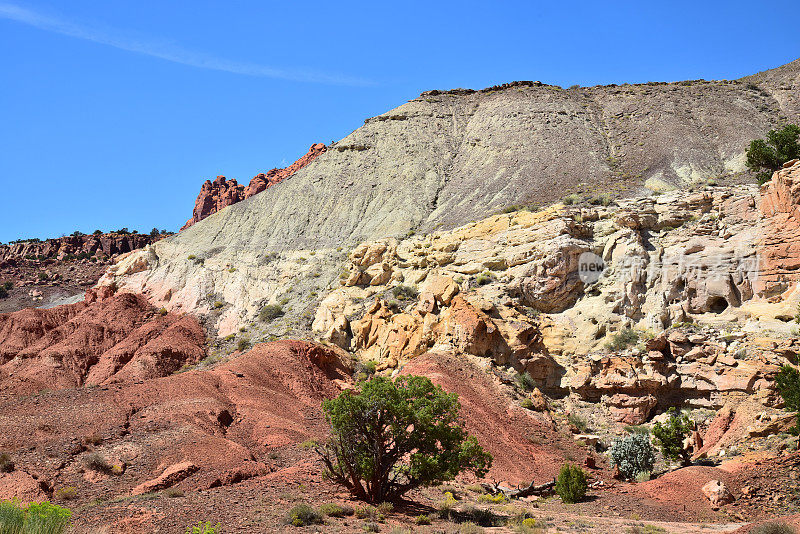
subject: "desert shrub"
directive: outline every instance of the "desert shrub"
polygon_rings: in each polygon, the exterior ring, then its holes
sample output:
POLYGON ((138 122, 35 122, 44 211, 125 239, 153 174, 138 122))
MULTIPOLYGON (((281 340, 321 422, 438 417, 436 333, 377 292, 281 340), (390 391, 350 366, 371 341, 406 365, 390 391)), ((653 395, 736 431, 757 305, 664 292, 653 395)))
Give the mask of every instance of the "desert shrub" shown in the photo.
POLYGON ((73 500, 77 498, 77 488, 73 486, 69 486, 65 487, 58 488, 54 493, 54 498, 61 500, 73 500))
POLYGON ((0 286, 0 298, 5 298, 8 296, 8 292, 6 288, 4 286, 0 286))
POLYGON ((590 199, 589 202, 592 205, 597 205, 608 206, 611 204, 612 200, 611 196, 606 193, 599 195, 590 199))
POLYGON ((184 492, 181 489, 177 488, 172 487, 165 489, 163 493, 166 497, 171 498, 179 498, 184 496, 184 492))
POLYGON ((778 521, 773 521, 755 526, 750 532, 750 534, 797 534, 797 530, 786 523, 778 521))
POLYGON ((377 507, 378 513, 384 516, 391 514, 394 510, 394 505, 390 502, 381 502, 377 507))
POLYGON ((191 261, 192 260, 194 260, 198 257, 196 256, 197 255, 191 254, 187 256, 187 259, 191 261))
POLYGON ((643 425, 626 425, 622 428, 627 432, 633 434, 643 434, 650 435, 650 430, 647 426, 643 425))
POLYGON ((85 467, 91 470, 104 473, 111 473, 111 465, 98 453, 91 453, 85 457, 84 462, 85 467))
POLYGON ((651 480, 652 475, 651 471, 644 471, 637 473, 637 474, 634 479, 637 483, 645 482, 651 480))
POLYGON ((342 506, 335 503, 323 503, 319 508, 320 513, 326 516, 333 517, 343 517, 355 514, 353 508, 346 506, 342 506))
POLYGON ((31 503, 25 506, 17 501, 0 501, 0 531, 4 534, 62 534, 68 527, 71 515, 70 510, 50 503, 46 501, 41 503, 31 503))
POLYGON ((470 521, 460 524, 458 532, 460 534, 484 534, 484 529, 480 526, 470 521))
POLYGON ((422 515, 417 516, 414 521, 416 525, 429 525, 431 524, 431 520, 429 516, 425 514, 420 514, 422 515))
POLYGON ((571 504, 579 502, 585 497, 587 490, 587 483, 585 474, 579 467, 569 464, 564 464, 560 471, 556 483, 556 492, 561 498, 564 503, 571 504))
POLYGON ((4 453, 0 453, 0 473, 9 473, 14 471, 15 465, 8 453, 2 452, 4 453))
POLYGON ((273 304, 264 306, 259 313, 259 319, 263 322, 268 323, 284 315, 284 311, 282 307, 278 305, 273 304))
POLYGON ((366 380, 373 376, 376 372, 377 368, 377 362, 370 360, 365 361, 360 361, 355 364, 354 368, 353 375, 359 383, 360 382, 366 380))
POLYGON ((294 507, 288 512, 286 520, 287 523, 294 526, 304 526, 323 523, 323 518, 319 512, 307 504, 301 504, 294 507))
POLYGON ((530 374, 526 371, 525 373, 516 373, 514 377, 515 383, 523 390, 528 392, 533 390, 537 386, 535 381, 530 374))
MULTIPOLYGON (((795 368, 785 364, 777 374, 775 380, 778 391, 784 401, 785 409, 796 412, 800 411, 800 372, 795 368)), ((800 417, 790 431, 794 435, 800 434, 800 417)))
POLYGON ((468 506, 461 511, 459 515, 460 519, 481 526, 485 527, 502 526, 506 522, 504 518, 495 513, 490 509, 479 508, 474 506, 468 506))
POLYGON ((478 275, 476 279, 477 284, 481 286, 486 285, 495 281, 495 278, 493 274, 489 272, 485 272, 478 275))
POLYGON ((393 288, 392 293, 395 298, 402 300, 412 300, 417 298, 418 294, 418 290, 410 286, 403 285, 399 285, 393 288))
POLYGON ((772 172, 779 170, 784 162, 800 157, 800 145, 797 140, 800 135, 800 125, 789 124, 778 130, 769 130, 766 141, 762 139, 752 140, 746 152, 746 165, 752 172, 757 172, 756 176, 760 185, 771 179, 772 172))
POLYGON ((368 519, 377 520, 381 517, 376 507, 371 505, 366 505, 364 506, 356 507, 354 511, 355 517, 362 519, 368 519))
POLYGON ((208 522, 198 521, 197 523, 186 527, 185 534, 221 534, 222 530, 220 523, 214 524, 208 522))
POLYGON ((44 281, 48 279, 48 276, 46 272, 40 271, 38 274, 38 278, 40 281, 44 281))
POLYGON ((362 527, 362 529, 366 532, 380 532, 380 526, 378 523, 372 522, 366 522, 362 527))
POLYGON ((684 441, 691 430, 693 425, 691 420, 687 414, 683 414, 679 412, 673 407, 668 410, 669 418, 663 425, 657 422, 653 427, 653 435, 658 442, 664 457, 673 460, 678 460, 685 465, 690 463, 690 456, 687 450, 683 446, 684 441))
POLYGON ((478 502, 483 503, 498 504, 507 502, 508 498, 502 492, 494 495, 487 494, 483 494, 478 497, 478 502))
POLYGON ((5 290, 10 291, 14 286, 13 281, 6 281, 5 283, 4 281, 3 287, 5 290))
POLYGON ((630 328, 626 328, 612 335, 611 340, 606 344, 606 348, 610 350, 620 351, 625 349, 636 342, 638 339, 638 333, 634 330, 630 328))
POLYGON ((525 398, 520 401, 520 405, 521 407, 526 409, 531 410, 534 408, 534 404, 532 400, 529 398, 525 398))
POLYGON ((167 315, 168 311, 165 307, 163 307, 158 310, 158 315, 163 316, 167 315))
POLYGON ((576 204, 580 201, 580 197, 578 195, 574 194, 570 194, 563 198, 562 203, 565 205, 572 205, 576 204))
POLYGON ((649 435, 640 433, 635 433, 615 441, 610 450, 611 462, 618 467, 620 473, 625 479, 630 480, 635 479, 640 473, 651 472, 655 462, 655 458, 650 440, 649 435))
POLYGON ((333 481, 346 487, 359 498, 371 502, 393 501, 411 489, 452 480, 462 471, 471 471, 479 477, 485 475, 491 465, 491 457, 464 429, 459 418, 460 405, 455 394, 447 393, 424 376, 400 376, 394 381, 380 375, 362 383, 359 393, 343 392, 337 398, 323 401, 323 410, 331 429, 331 437, 326 445, 316 448, 325 467, 325 473, 333 481))
POLYGON ((437 503, 437 509, 439 517, 448 520, 450 520, 455 510, 457 502, 452 492, 444 492, 444 499, 437 503))
POLYGON ((247 338, 243 337, 238 340, 236 345, 237 351, 242 352, 246 351, 250 346, 250 340, 247 338))
POLYGON ((589 429, 589 427, 585 420, 577 414, 573 413, 569 413, 567 417, 568 422, 578 430, 582 433, 586 433, 589 429))

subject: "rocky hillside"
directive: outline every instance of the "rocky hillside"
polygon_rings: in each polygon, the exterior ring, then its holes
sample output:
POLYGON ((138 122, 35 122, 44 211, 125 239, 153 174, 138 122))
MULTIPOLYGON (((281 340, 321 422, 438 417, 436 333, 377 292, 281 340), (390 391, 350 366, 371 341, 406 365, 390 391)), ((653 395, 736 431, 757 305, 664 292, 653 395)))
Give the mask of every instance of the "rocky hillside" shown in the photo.
POLYGON ((783 119, 800 120, 800 104, 786 90, 800 88, 800 67, 797 62, 761 76, 767 81, 701 81, 563 89, 536 83, 515 83, 479 91, 431 91, 383 115, 372 118, 284 182, 223 210, 149 250, 147 272, 121 282, 136 291, 144 290, 162 305, 206 314, 208 302, 226 302, 213 323, 227 334, 241 321, 252 318, 264 303, 288 298, 280 279, 292 270, 315 277, 295 280, 294 291, 305 297, 337 282, 341 260, 335 249, 373 239, 427 233, 436 228, 452 228, 517 204, 547 204, 573 193, 586 199, 642 194, 645 184, 658 191, 728 175, 743 169, 744 150, 749 141, 783 119))

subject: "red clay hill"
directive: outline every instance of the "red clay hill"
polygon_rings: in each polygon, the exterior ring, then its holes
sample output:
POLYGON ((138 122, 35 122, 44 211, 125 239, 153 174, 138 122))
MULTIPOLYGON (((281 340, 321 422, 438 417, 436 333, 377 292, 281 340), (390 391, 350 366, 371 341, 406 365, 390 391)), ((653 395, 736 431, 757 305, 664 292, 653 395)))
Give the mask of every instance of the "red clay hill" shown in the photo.
POLYGON ((239 185, 235 179, 227 180, 225 176, 218 176, 214 181, 206 180, 203 185, 195 203, 193 215, 181 229, 183 230, 224 208, 257 194, 289 177, 309 164, 328 148, 322 143, 316 143, 310 147, 307 153, 291 165, 281 169, 275 168, 265 173, 260 173, 253 178, 248 186, 239 185))

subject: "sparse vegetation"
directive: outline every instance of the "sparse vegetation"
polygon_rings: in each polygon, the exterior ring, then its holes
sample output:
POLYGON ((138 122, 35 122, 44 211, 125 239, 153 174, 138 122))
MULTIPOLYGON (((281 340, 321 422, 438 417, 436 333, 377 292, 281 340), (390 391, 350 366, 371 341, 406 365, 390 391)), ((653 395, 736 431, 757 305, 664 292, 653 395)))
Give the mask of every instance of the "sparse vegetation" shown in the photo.
POLYGON ((630 328, 626 328, 612 335, 610 340, 606 345, 607 350, 619 351, 623 350, 636 343, 640 335, 634 330, 630 328))
POLYGON ((655 462, 655 458, 649 436, 649 434, 635 433, 614 441, 610 451, 612 463, 618 467, 621 476, 628 480, 634 480, 642 473, 648 473, 648 478, 655 462))
POLYGON ((562 203, 565 205, 573 205, 579 203, 581 199, 580 198, 577 194, 569 194, 563 198, 562 203))
POLYGON ((312 507, 306 504, 301 504, 292 508, 288 513, 286 519, 286 523, 298 527, 324 523, 323 521, 322 515, 312 507))
POLYGON ((67 501, 69 500, 73 500, 77 498, 77 488, 73 486, 67 486, 56 489, 54 493, 54 497, 59 500, 67 501))
POLYGON ((491 272, 485 271, 477 276, 476 280, 477 284, 481 286, 486 285, 495 281, 495 276, 491 272))
MULTIPOLYGON (((785 364, 777 374, 775 380, 778 391, 784 401, 784 405, 786 410, 797 412, 800 411, 800 372, 795 368, 785 364)), ((800 420, 796 420, 794 426, 790 429, 790 433, 794 435, 800 434, 800 420)))
POLYGON ((447 393, 424 376, 400 376, 394 381, 382 376, 376 376, 362 383, 359 393, 343 392, 337 398, 323 401, 323 410, 331 429, 331 437, 325 445, 315 448, 325 466, 325 474, 333 481, 347 488, 360 499, 374 503, 395 500, 409 490, 450 480, 463 471, 470 471, 479 477, 485 475, 491 465, 491 457, 461 426, 459 418, 460 405, 455 394, 447 393))
POLYGON ((259 319, 263 322, 268 323, 284 315, 284 311, 282 307, 278 305, 273 304, 264 306, 259 313, 259 319))
POLYGON ((198 521, 197 523, 186 527, 185 534, 221 534, 222 532, 221 523, 212 524, 211 522, 198 521))
POLYGON ((238 352, 243 352, 249 349, 251 345, 249 338, 243 337, 244 338, 240 338, 237 342, 236 348, 238 352))
POLYGON ((184 492, 181 489, 177 488, 171 487, 164 490, 164 495, 169 498, 179 498, 184 496, 184 492))
POLYGON ((530 410, 534 409, 534 404, 532 400, 529 398, 523 398, 520 402, 520 406, 523 408, 530 410))
POLYGON ((111 473, 111 466, 106 460, 103 456, 98 453, 91 453, 85 457, 84 462, 84 466, 89 469, 95 471, 103 473, 111 473))
POLYGON ((337 504, 333 503, 323 503, 319 508, 320 513, 326 516, 333 517, 342 517, 349 516, 354 514, 353 508, 346 506, 341 506, 337 504))
POLYGON ((746 165, 752 172, 757 172, 756 177, 760 185, 769 181, 773 172, 781 168, 782 164, 793 159, 800 157, 800 144, 797 139, 800 135, 800 125, 788 124, 781 129, 768 131, 766 140, 758 139, 752 141, 746 152, 746 165))
POLYGON ((394 297, 400 300, 413 300, 417 298, 418 294, 418 290, 414 287, 403 285, 399 285, 393 288, 392 293, 394 297))
POLYGON ((27 505, 23 505, 19 501, 13 500, 11 501, 0 501, 0 531, 4 534, 61 534, 66 531, 72 514, 70 510, 53 504, 47 501, 40 503, 33 502, 27 505))
POLYGON ((691 430, 693 425, 692 421, 687 414, 680 413, 673 407, 668 410, 669 417, 666 423, 662 425, 658 421, 653 428, 653 435, 659 443, 663 456, 668 459, 673 460, 679 460, 684 465, 690 464, 690 456, 687 450, 683 446, 684 440, 691 430))
POLYGON ((527 392, 533 391, 536 386, 536 382, 535 381, 527 371, 523 373, 516 373, 514 377, 515 382, 519 388, 527 392))
POLYGON ((582 417, 575 413, 570 413, 567 417, 568 422, 578 430, 579 432, 584 433, 588 432, 589 426, 585 420, 582 417))
POLYGON ((571 504, 579 502, 585 497, 587 490, 587 483, 585 474, 579 467, 569 464, 565 464, 560 470, 556 484, 556 492, 564 503, 571 504))
POLYGON ((750 532, 750 534, 797 534, 796 529, 784 522, 780 521, 770 521, 770 522, 755 526, 750 532))

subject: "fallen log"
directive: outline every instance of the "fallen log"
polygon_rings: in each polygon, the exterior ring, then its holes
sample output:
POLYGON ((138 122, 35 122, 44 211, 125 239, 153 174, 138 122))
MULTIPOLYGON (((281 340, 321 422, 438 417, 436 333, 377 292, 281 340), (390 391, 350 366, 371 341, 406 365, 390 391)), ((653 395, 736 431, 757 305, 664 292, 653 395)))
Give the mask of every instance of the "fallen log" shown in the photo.
POLYGON ((526 487, 521 487, 511 488, 500 486, 496 481, 491 484, 483 484, 484 488, 493 495, 501 493, 510 499, 517 499, 532 496, 543 496, 552 494, 556 485, 556 481, 554 480, 543 484, 537 485, 532 481, 530 485, 526 487))

